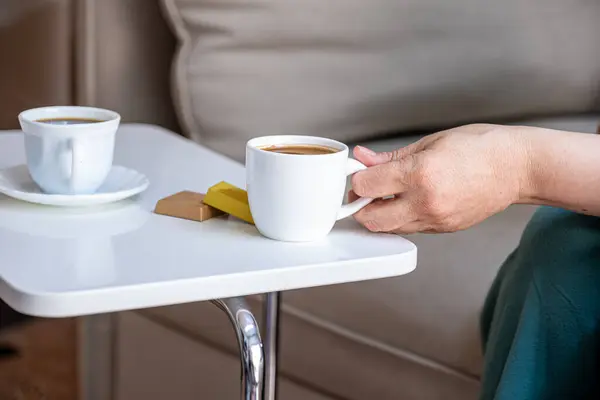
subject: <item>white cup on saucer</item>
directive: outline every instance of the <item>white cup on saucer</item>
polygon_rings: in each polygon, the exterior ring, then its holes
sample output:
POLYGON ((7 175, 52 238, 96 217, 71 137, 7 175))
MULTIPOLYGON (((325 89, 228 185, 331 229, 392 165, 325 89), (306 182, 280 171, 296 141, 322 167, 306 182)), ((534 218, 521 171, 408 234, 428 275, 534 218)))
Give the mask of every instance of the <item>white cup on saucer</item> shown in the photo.
POLYGON ((349 149, 345 144, 331 139, 307 136, 284 135, 254 138, 246 144, 246 183, 250 208, 254 222, 260 233, 271 239, 294 242, 306 242, 321 239, 331 231, 336 221, 352 215, 370 203, 374 199, 368 198, 361 198, 349 204, 343 205, 347 176, 368 168, 359 161, 349 158, 349 149), (275 151, 275 147, 304 146, 330 149, 324 154, 287 154, 275 151))
POLYGON ((49 106, 22 111, 18 117, 24 136, 27 165, 30 175, 37 185, 47 194, 59 194, 78 195, 95 193, 105 180, 112 167, 116 132, 120 121, 120 115, 113 111, 92 107, 68 106, 49 106))

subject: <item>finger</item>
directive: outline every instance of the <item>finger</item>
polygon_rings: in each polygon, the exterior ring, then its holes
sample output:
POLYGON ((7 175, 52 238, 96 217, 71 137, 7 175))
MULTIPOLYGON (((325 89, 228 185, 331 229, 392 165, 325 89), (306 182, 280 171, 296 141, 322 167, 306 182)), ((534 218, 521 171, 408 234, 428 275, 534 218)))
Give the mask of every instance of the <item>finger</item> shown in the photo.
POLYGON ((353 151, 353 153, 356 159, 368 167, 389 162, 391 158, 388 152, 377 153, 365 147, 360 146, 356 146, 353 151))
POLYGON ((381 164, 396 160, 399 160, 403 157, 416 151, 417 143, 416 143, 388 152, 375 152, 372 150, 362 146, 356 146, 353 151, 353 153, 356 159, 364 164, 368 167, 381 164))
POLYGON ((384 152, 376 152, 363 146, 355 146, 353 153, 356 159, 369 167, 372 166, 386 163, 392 161, 397 161, 408 155, 421 151, 438 140, 444 135, 445 131, 440 132, 428 135, 415 142, 392 151, 384 152))
POLYGON ((413 213, 412 208, 408 201, 401 197, 387 200, 377 200, 368 205, 355 214, 354 218, 372 232, 390 232, 399 229, 408 224, 417 220, 415 213, 413 213))
POLYGON ((351 189, 348 193, 348 203, 350 203, 358 199, 360 197, 352 190, 351 189))
POLYGON ((365 197, 378 198, 405 192, 408 188, 412 178, 416 164, 416 155, 409 155, 397 161, 392 161, 385 164, 376 165, 368 168, 353 175, 351 181, 353 190, 359 197, 365 197))
POLYGON ((430 229, 428 225, 423 222, 419 220, 415 220, 404 225, 392 231, 394 232, 392 233, 406 235, 420 233, 436 233, 430 229))

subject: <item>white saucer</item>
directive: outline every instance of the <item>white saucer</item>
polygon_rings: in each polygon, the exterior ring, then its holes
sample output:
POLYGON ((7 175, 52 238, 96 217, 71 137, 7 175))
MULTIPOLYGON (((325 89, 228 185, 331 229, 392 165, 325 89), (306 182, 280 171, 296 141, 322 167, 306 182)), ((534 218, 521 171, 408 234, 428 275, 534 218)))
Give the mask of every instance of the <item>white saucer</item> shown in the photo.
POLYGON ((26 165, 20 165, 0 170, 0 192, 11 197, 33 203, 58 206, 75 207, 104 204, 118 201, 143 192, 149 185, 149 181, 146 176, 134 170, 119 166, 113 166, 105 181, 95 194, 83 195, 60 195, 43 193, 31 178, 26 165))

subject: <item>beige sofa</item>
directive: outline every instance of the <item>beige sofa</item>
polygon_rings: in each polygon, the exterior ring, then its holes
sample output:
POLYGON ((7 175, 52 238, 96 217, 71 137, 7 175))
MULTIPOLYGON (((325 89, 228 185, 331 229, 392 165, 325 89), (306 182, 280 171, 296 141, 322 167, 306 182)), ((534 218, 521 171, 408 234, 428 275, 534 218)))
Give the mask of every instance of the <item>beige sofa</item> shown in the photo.
MULTIPOLYGON (((401 400, 476 399, 482 363, 477 327, 480 305, 501 261, 515 245, 533 208, 514 207, 468 231, 446 235, 416 235, 410 238, 419 246, 419 266, 414 273, 401 278, 288 292, 283 299, 280 399, 288 400, 401 400)), ((0 128, 16 128, 16 112, 35 105, 67 103, 93 105, 119 110, 125 122, 142 122, 163 125, 225 153, 271 118, 256 104, 247 104, 261 119, 256 127, 245 120, 209 120, 219 105, 238 104, 217 91, 220 103, 201 97, 212 88, 184 79, 187 72, 215 73, 183 62, 177 41, 203 39, 204 32, 222 32, 223 24, 244 25, 246 11, 249 20, 275 3, 257 2, 261 7, 241 8, 233 19, 224 18, 243 2, 171 1, 142 0, 5 0, 0 13, 0 128), (206 132, 193 130, 198 118, 209 118, 206 132), (184 8, 194 3, 209 4, 189 15, 184 8), (184 16, 178 23, 173 18, 173 7, 184 16)), ((439 127, 479 120, 514 122, 528 114, 547 115, 525 123, 592 133, 597 125, 599 63, 598 48, 584 38, 596 32, 590 23, 600 10, 594 2, 553 0, 552 7, 530 12, 545 1, 503 1, 504 7, 484 9, 471 0, 461 0, 462 10, 455 11, 443 2, 402 0, 396 15, 413 12, 398 25, 412 27, 424 46, 440 36, 435 28, 454 30, 448 21, 469 16, 463 12, 471 7, 480 13, 478 21, 514 21, 522 12, 524 24, 532 24, 524 34, 504 38, 521 53, 506 50, 495 24, 478 37, 458 35, 437 49, 441 52, 459 42, 464 65, 457 61, 456 73, 468 69, 469 85, 459 86, 465 79, 445 75, 437 87, 428 76, 419 81, 408 79, 400 69, 398 81, 419 83, 402 87, 390 80, 393 92, 385 85, 377 86, 377 113, 368 101, 351 113, 377 129, 345 125, 342 117, 333 128, 328 117, 353 104, 353 99, 380 83, 365 78, 359 89, 343 99, 326 97, 332 111, 307 122, 312 91, 319 91, 319 85, 307 86, 302 96, 292 98, 298 108, 292 119, 282 115, 270 129, 304 126, 353 143, 367 143, 377 150, 390 149, 418 139, 419 135, 389 135, 394 131, 430 131, 429 116, 439 127), (520 66, 530 73, 510 80, 506 88, 491 78, 506 82, 504 73, 518 75, 519 69, 494 70, 508 60, 494 54, 515 56, 512 67, 520 66), (485 62, 468 65, 470 45, 491 57, 485 62), (560 42, 574 25, 557 26, 557 17, 578 24, 571 43, 560 42), (435 24, 417 4, 424 4, 440 15, 435 24), (568 3, 569 13, 553 13, 568 3), (545 31, 544 20, 559 30, 545 31), (470 101, 453 101, 466 94, 470 101), (549 74, 530 72, 550 68, 549 74), (389 93, 406 93, 396 99, 389 93), (486 87, 484 95, 475 90, 486 87), (526 19, 539 13, 539 19, 526 19)), ((235 339, 224 315, 209 303, 199 303, 81 319, 82 399, 234 399, 239 397, 239 369, 235 339)), ((356 54, 370 54, 369 46, 395 56, 410 49, 409 57, 431 57, 410 44, 389 50, 390 42, 366 29, 364 42, 359 34, 346 44, 332 39, 333 45, 356 49, 356 54)), ((245 35, 257 41, 224 44, 226 50, 241 47, 245 55, 272 49, 274 55, 304 43, 292 35, 280 42, 260 47, 261 30, 246 29, 245 35)), ((347 19, 372 11, 360 8, 343 15, 347 19)), ((261 297, 249 299, 260 318, 261 297)), ((324 9, 323 25, 338 14, 324 9)), ((354 32, 334 26, 332 36, 354 32)), ((207 50, 202 40, 187 49, 207 50)), ((249 86, 249 91, 238 96, 258 94, 257 87, 249 86)), ((208 65, 224 65, 216 55, 208 65)), ((241 70, 226 69, 236 80, 241 70)), ((410 73, 431 67, 424 62, 410 73)), ((219 75, 213 82, 227 82, 227 76, 219 75)), ((263 88, 268 75, 262 74, 259 80, 263 88)), ((276 19, 289 10, 276 9, 276 19)), ((324 54, 339 52, 326 46, 324 54)), ((239 160, 239 152, 226 153, 239 160)), ((282 101, 277 97, 269 107, 282 101)))

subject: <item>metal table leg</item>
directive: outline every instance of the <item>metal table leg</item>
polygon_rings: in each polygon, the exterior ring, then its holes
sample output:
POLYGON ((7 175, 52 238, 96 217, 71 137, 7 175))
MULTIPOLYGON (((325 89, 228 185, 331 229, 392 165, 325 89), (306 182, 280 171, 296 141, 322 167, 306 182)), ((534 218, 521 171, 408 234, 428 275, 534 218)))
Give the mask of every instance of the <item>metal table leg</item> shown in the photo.
POLYGON ((280 292, 268 293, 265 304, 265 342, 264 351, 258 325, 246 302, 243 298, 234 298, 218 300, 212 302, 227 314, 236 332, 240 351, 242 379, 242 400, 275 400, 277 396, 277 364, 279 333, 280 292))
POLYGON ((265 373, 265 386, 263 400, 275 400, 277 397, 277 374, 279 335, 280 292, 267 293, 265 305, 265 360, 266 364, 265 373))
POLYGON ((215 300, 212 302, 223 310, 228 316, 235 329, 240 350, 242 383, 242 400, 262 400, 264 383, 264 355, 259 326, 249 308, 246 302, 243 298, 229 298, 231 299, 215 300))

